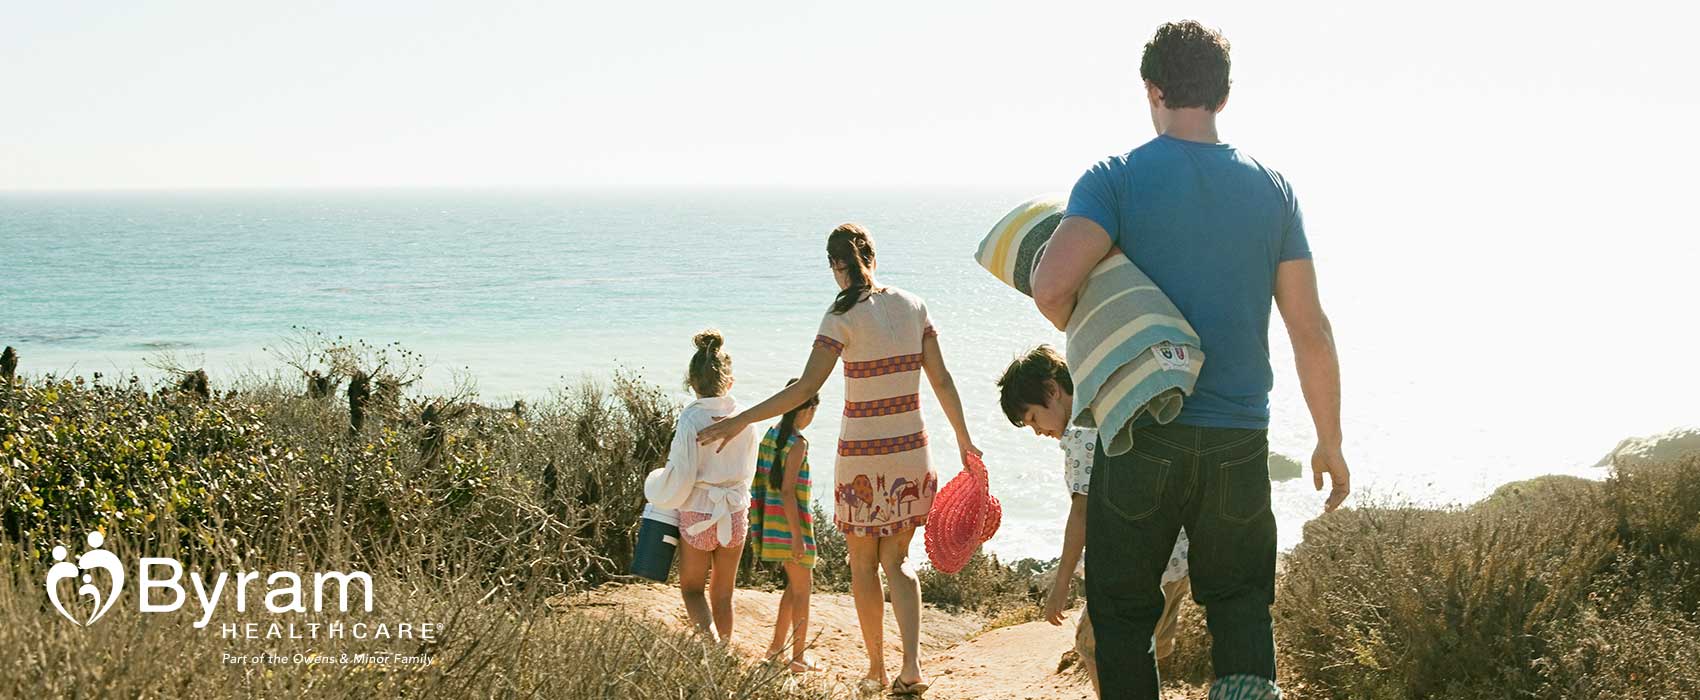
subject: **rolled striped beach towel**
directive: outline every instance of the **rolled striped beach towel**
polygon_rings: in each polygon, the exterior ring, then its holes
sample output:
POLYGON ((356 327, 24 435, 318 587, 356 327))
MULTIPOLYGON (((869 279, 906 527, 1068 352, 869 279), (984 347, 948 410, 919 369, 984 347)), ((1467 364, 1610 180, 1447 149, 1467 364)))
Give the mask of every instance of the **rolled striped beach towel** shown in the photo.
MULTIPOLYGON (((1169 423, 1180 413, 1185 396, 1192 392, 1204 359, 1198 335, 1163 292, 1124 255, 1114 255, 1094 267, 1078 294, 1075 309, 1066 328, 1066 355, 1074 388, 1072 424, 1099 430, 1106 454, 1119 455, 1131 449, 1131 429, 1135 419, 1145 413, 1158 423, 1169 423)), ((994 226, 976 251, 976 261, 1000 280, 1030 297, 1032 271, 1066 211, 1066 199, 1059 195, 1042 195, 1019 205, 994 226)))

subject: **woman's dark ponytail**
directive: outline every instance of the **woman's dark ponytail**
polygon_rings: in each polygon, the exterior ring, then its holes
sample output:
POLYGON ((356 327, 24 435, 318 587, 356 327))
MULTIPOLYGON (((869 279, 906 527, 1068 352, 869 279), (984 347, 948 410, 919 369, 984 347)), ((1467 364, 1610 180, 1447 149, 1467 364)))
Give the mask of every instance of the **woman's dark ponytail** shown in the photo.
POLYGON ((874 291, 871 282, 875 256, 873 243, 870 235, 864 227, 854 223, 845 223, 834 229, 829 236, 827 248, 829 259, 835 269, 840 268, 844 269, 849 279, 849 285, 839 293, 832 307, 832 313, 842 315, 851 309, 866 295, 874 291))

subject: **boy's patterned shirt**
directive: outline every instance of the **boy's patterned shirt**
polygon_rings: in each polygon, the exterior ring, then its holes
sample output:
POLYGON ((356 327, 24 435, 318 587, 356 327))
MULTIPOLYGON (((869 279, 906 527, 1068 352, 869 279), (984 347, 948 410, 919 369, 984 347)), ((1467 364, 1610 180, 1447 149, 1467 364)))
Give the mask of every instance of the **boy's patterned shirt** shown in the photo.
POLYGON ((1098 434, 1098 430, 1071 427, 1066 429, 1059 442, 1065 455, 1064 464, 1064 477, 1071 496, 1075 494, 1085 495, 1088 493, 1095 445, 1098 434))

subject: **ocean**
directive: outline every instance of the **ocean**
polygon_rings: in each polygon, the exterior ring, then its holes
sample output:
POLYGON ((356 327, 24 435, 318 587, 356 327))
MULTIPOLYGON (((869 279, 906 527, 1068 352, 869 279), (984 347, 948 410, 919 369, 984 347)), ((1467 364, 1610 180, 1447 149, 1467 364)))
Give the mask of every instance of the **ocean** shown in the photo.
MULTIPOLYGON (((431 362, 423 389, 446 389, 458 371, 476 378, 481 400, 498 406, 627 367, 687 401, 682 379, 695 331, 721 328, 734 361, 736 397, 753 404, 800 372, 824 309, 837 292, 824 255, 825 236, 838 222, 861 221, 877 240, 880 283, 910 290, 925 298, 1006 515, 990 549, 1003 557, 1057 557, 1068 504, 1057 444, 1010 425, 998 409, 993 381, 1011 358, 1037 344, 1063 342, 1025 297, 996 281, 971 259, 978 241, 1002 214, 1036 190, 933 190, 919 191, 261 191, 0 193, 0 344, 18 346, 25 374, 150 373, 146 359, 166 351, 209 371, 214 381, 280 367, 268 351, 300 327, 380 344, 398 342, 431 362)), ((1310 218, 1325 306, 1336 330, 1343 365, 1346 444, 1356 490, 1350 502, 1468 503, 1511 481, 1547 474, 1605 475, 1593 465, 1622 438, 1694 423, 1700 416, 1700 374, 1692 369, 1693 313, 1674 314, 1676 285, 1660 275, 1681 273, 1676 262, 1649 260, 1633 271, 1615 264, 1648 251, 1525 252, 1521 240, 1474 229, 1446 234, 1444 251, 1396 243, 1421 228, 1362 209, 1310 218)), ((1314 439, 1278 314, 1271 329, 1273 451, 1307 461, 1314 439)), ((1307 477, 1274 485, 1281 547, 1292 547, 1323 505, 1307 477)), ((843 380, 835 375, 821 393, 826 407, 813 427, 815 479, 829 484, 843 380)), ((958 471, 953 435, 929 390, 922 391, 935 461, 945 479, 958 471)))

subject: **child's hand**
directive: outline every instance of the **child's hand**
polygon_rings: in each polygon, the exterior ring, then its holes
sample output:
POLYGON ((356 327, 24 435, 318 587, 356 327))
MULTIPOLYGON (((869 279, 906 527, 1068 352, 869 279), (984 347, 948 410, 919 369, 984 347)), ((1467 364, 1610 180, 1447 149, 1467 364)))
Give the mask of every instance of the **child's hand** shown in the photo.
POLYGON ((1070 587, 1070 582, 1066 580, 1060 580, 1052 586, 1045 603, 1043 614, 1043 618, 1056 626, 1062 625, 1070 587))
POLYGON ((804 537, 799 533, 794 533, 792 537, 791 551, 793 560, 800 562, 804 559, 806 552, 804 537))

